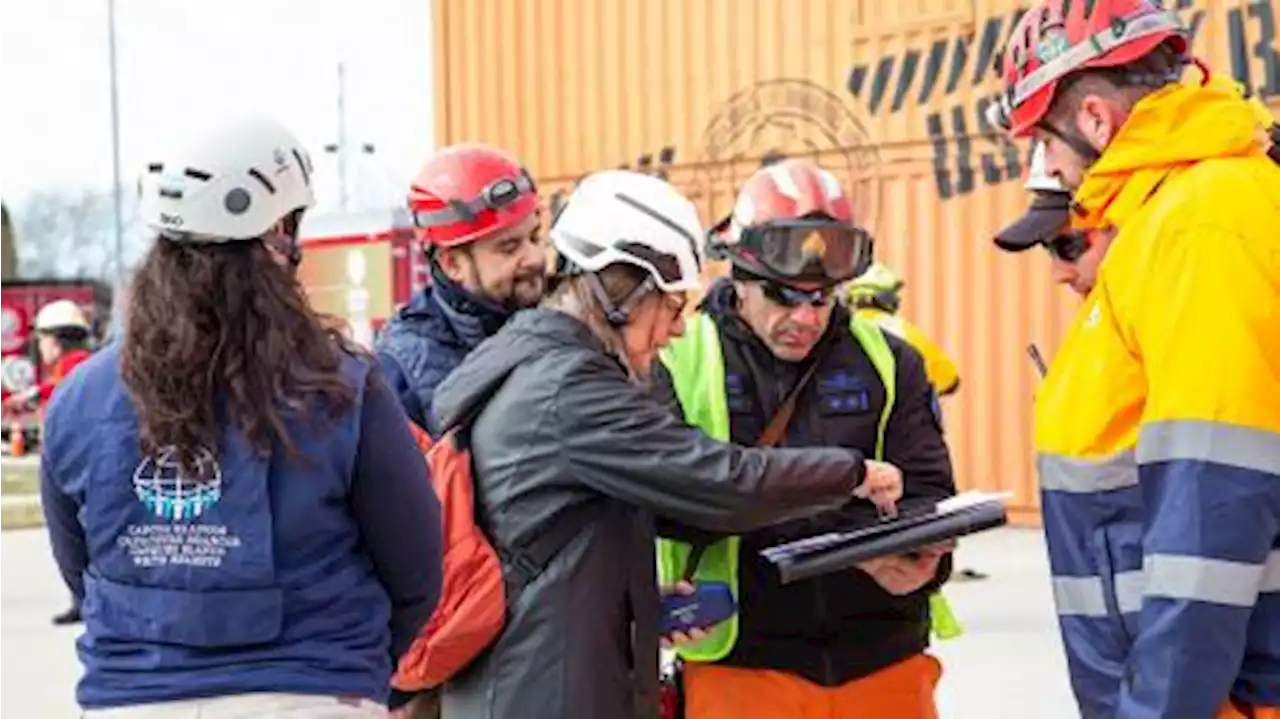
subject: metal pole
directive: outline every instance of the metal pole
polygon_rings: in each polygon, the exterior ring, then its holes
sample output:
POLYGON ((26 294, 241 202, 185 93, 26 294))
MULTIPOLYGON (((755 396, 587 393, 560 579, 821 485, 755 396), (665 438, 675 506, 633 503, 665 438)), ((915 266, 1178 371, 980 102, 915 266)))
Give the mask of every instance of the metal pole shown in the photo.
POLYGON ((119 113, 118 100, 116 34, 115 29, 115 0, 107 0, 109 56, 112 163, 113 194, 115 229, 115 259, 117 280, 124 280, 124 251, 123 246, 124 228, 122 187, 120 181, 119 113))
POLYGON ((337 153, 340 190, 340 206, 343 212, 348 210, 349 199, 348 194, 348 154, 345 105, 345 63, 341 62, 338 65, 338 94, 337 101, 338 123, 337 153))

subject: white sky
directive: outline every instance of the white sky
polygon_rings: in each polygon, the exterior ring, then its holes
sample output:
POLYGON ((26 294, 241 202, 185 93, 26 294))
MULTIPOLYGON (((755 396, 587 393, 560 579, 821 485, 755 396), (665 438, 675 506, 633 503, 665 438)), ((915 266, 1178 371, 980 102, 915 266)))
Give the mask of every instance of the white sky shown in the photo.
MULTIPOLYGON (((348 137, 354 146, 367 141, 377 145, 376 156, 360 158, 349 173, 353 197, 366 202, 389 195, 392 202, 433 144, 431 0, 116 0, 116 24, 122 181, 128 191, 146 159, 146 150, 174 124, 199 115, 202 122, 256 111, 271 114, 295 130, 309 147, 317 164, 321 206, 336 204, 336 160, 322 149, 337 137, 337 64, 346 62, 348 137)), ((111 186, 111 143, 106 0, 0 0, 0 188, 7 203, 21 203, 23 196, 42 187, 61 184, 111 186)))

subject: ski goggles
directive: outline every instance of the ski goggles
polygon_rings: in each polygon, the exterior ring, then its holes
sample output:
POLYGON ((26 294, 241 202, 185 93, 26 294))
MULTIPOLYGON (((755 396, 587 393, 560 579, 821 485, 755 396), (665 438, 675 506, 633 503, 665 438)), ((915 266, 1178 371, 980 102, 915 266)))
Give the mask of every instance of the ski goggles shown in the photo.
POLYGON ((848 224, 824 219, 777 221, 742 229, 738 241, 724 249, 748 263, 756 265, 776 278, 818 281, 830 284, 851 279, 865 271, 872 261, 874 240, 868 232, 848 224))

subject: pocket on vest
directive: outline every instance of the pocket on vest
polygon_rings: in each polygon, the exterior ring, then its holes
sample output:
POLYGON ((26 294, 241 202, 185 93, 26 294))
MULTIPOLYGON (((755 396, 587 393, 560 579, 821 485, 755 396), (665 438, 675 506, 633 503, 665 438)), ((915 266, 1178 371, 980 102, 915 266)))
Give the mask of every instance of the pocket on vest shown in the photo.
POLYGON ((84 614, 89 634, 104 638, 158 642, 205 648, 229 647, 269 642, 280 636, 283 611, 283 593, 277 588, 191 592, 123 584, 100 578, 86 576, 84 614))

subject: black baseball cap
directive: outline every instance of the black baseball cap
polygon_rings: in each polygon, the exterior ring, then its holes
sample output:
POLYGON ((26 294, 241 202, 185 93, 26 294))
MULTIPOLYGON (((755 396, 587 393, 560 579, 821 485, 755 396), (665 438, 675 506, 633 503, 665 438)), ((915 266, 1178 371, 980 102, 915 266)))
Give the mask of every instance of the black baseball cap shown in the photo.
POLYGON ((1000 249, 1011 252, 1020 252, 1053 238, 1069 225, 1070 219, 1071 194, 1067 192, 1047 191, 1035 191, 1032 203, 1022 217, 1001 229, 994 238, 994 242, 1000 249))

